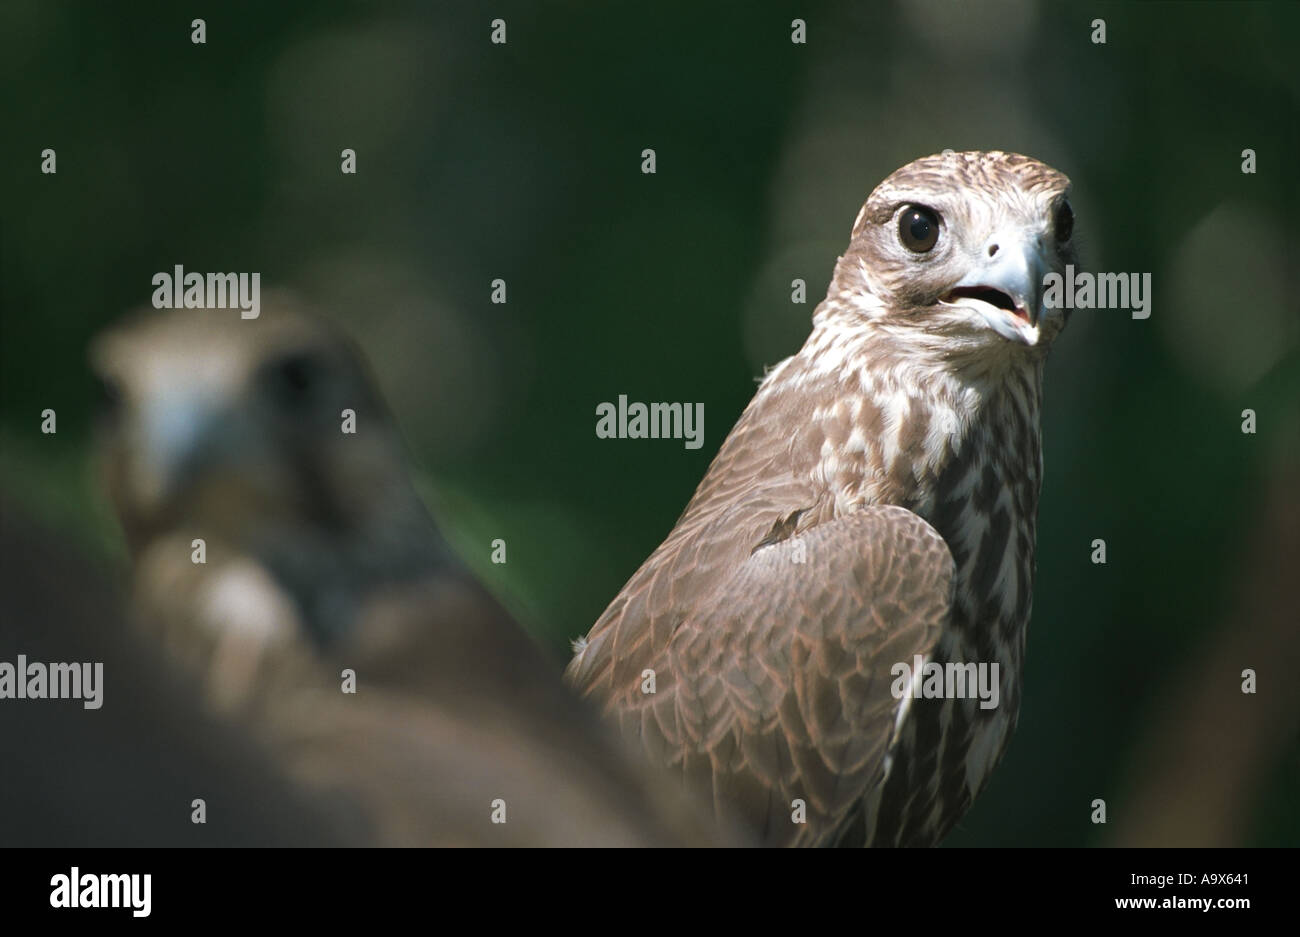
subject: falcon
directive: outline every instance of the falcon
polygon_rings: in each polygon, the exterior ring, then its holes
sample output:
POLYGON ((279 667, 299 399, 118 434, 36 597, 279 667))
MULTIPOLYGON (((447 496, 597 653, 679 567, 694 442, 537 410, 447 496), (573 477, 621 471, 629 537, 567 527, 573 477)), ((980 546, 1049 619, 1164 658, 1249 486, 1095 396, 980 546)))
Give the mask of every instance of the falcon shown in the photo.
POLYGON ((803 349, 771 370, 727 438, 676 525, 576 646, 566 678, 648 753, 711 801, 716 815, 742 822, 770 845, 932 845, 943 839, 985 785, 1016 725, 1034 568, 1035 528, 1041 473, 1040 411, 1045 358, 1068 313, 1043 304, 1043 277, 1074 262, 1068 178, 1039 161, 1009 152, 947 152, 913 161, 883 180, 861 209, 803 349), (920 674, 931 666, 978 665, 997 675, 997 706, 988 707, 970 693, 924 694, 920 674), (919 659, 923 666, 907 683, 896 676, 919 659))
POLYGON ((358 350, 349 339, 288 294, 266 295, 258 319, 245 320, 224 310, 143 311, 99 336, 90 353, 101 396, 100 461, 105 484, 119 516, 133 563, 133 615, 179 669, 198 683, 211 709, 250 729, 297 784, 330 800, 347 836, 380 845, 653 845, 713 842, 713 834, 675 790, 661 791, 587 706, 575 698, 523 630, 461 563, 442 537, 410 481, 402 440, 358 350), (357 692, 343 692, 348 671, 357 692))

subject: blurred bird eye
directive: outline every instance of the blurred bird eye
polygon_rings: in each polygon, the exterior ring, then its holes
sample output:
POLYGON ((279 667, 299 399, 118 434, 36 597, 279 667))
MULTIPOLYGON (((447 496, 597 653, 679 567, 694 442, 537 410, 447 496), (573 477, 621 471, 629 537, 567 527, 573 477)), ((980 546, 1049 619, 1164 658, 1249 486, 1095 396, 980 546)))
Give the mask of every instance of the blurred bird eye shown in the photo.
POLYGON ((293 353, 284 356, 270 363, 266 370, 266 379, 273 394, 282 402, 288 404, 301 404, 312 396, 321 382, 324 366, 316 357, 309 353, 293 353))
POLYGON ((101 419, 111 419, 119 412, 121 404, 121 390, 117 382, 111 379, 96 376, 94 380, 93 403, 96 416, 101 419))
POLYGON ((899 222, 899 237, 903 245, 912 252, 923 253, 930 251, 937 242, 939 234, 939 222, 935 212, 923 206, 908 206, 901 215, 899 222))
POLYGON ((1057 210, 1054 221, 1054 232, 1058 243, 1066 243, 1070 238, 1073 230, 1074 216, 1071 208, 1068 202, 1062 202, 1057 210))

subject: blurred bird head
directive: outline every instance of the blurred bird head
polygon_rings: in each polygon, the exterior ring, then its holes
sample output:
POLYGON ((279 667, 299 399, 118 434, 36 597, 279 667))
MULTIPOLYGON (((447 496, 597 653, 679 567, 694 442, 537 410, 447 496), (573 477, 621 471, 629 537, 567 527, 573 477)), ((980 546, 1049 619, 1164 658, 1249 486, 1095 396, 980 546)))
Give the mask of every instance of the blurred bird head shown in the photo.
POLYGON ((260 318, 246 320, 224 309, 141 310, 97 337, 91 348, 91 364, 97 380, 99 448, 105 482, 133 550, 178 524, 201 525, 206 535, 242 542, 247 531, 274 527, 344 533, 371 513, 373 507, 404 474, 397 436, 353 343, 286 294, 268 295, 260 318), (355 433, 344 432, 345 411, 355 412, 355 433))
POLYGON ((940 348, 950 355, 963 349, 979 354, 995 351, 1001 356, 1042 356, 1066 322, 1067 310, 1044 305, 1044 277, 1075 262, 1068 178, 1040 162, 1021 155, 994 151, 945 153, 921 158, 895 171, 874 190, 856 219, 849 248, 839 262, 830 293, 841 301, 828 305, 827 315, 880 326, 906 343, 940 348))

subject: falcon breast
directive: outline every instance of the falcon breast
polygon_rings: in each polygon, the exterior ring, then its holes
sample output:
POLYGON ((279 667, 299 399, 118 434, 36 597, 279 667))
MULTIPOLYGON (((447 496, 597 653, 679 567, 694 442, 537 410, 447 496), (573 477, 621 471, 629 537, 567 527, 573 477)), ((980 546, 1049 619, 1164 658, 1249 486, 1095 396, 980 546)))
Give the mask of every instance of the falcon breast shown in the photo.
POLYGON ((625 586, 578 647, 567 674, 572 685, 602 708, 656 760, 673 768, 725 818, 747 824, 770 845, 934 844, 962 817, 1001 756, 1016 722, 1034 565, 1036 511, 1041 479, 1040 410, 1044 361, 1067 313, 1043 304, 1043 277, 1074 261, 1068 178, 1034 159, 1003 152, 946 153, 911 162, 882 181, 862 207, 804 348, 772 370, 726 440, 674 529, 625 586), (918 698, 896 692, 896 664, 983 665, 997 674, 996 706, 985 709, 973 695, 918 698))

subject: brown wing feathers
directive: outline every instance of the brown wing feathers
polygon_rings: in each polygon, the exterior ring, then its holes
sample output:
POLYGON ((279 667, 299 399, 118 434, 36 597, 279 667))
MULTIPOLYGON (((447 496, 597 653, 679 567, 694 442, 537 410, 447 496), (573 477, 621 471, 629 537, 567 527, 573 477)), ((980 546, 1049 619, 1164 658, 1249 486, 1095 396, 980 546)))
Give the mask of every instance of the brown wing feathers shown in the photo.
POLYGON ((740 818, 772 844, 829 841, 854 805, 880 777, 899 702, 890 694, 890 663, 929 653, 938 637, 951 595, 952 561, 945 544, 926 523, 902 508, 880 507, 834 521, 792 539, 757 550, 710 600, 690 609, 676 626, 669 647, 647 662, 656 675, 656 693, 641 693, 640 682, 621 696, 620 721, 701 790, 711 792, 718 814, 740 818), (796 797, 807 803, 807 825, 791 821, 796 797))

